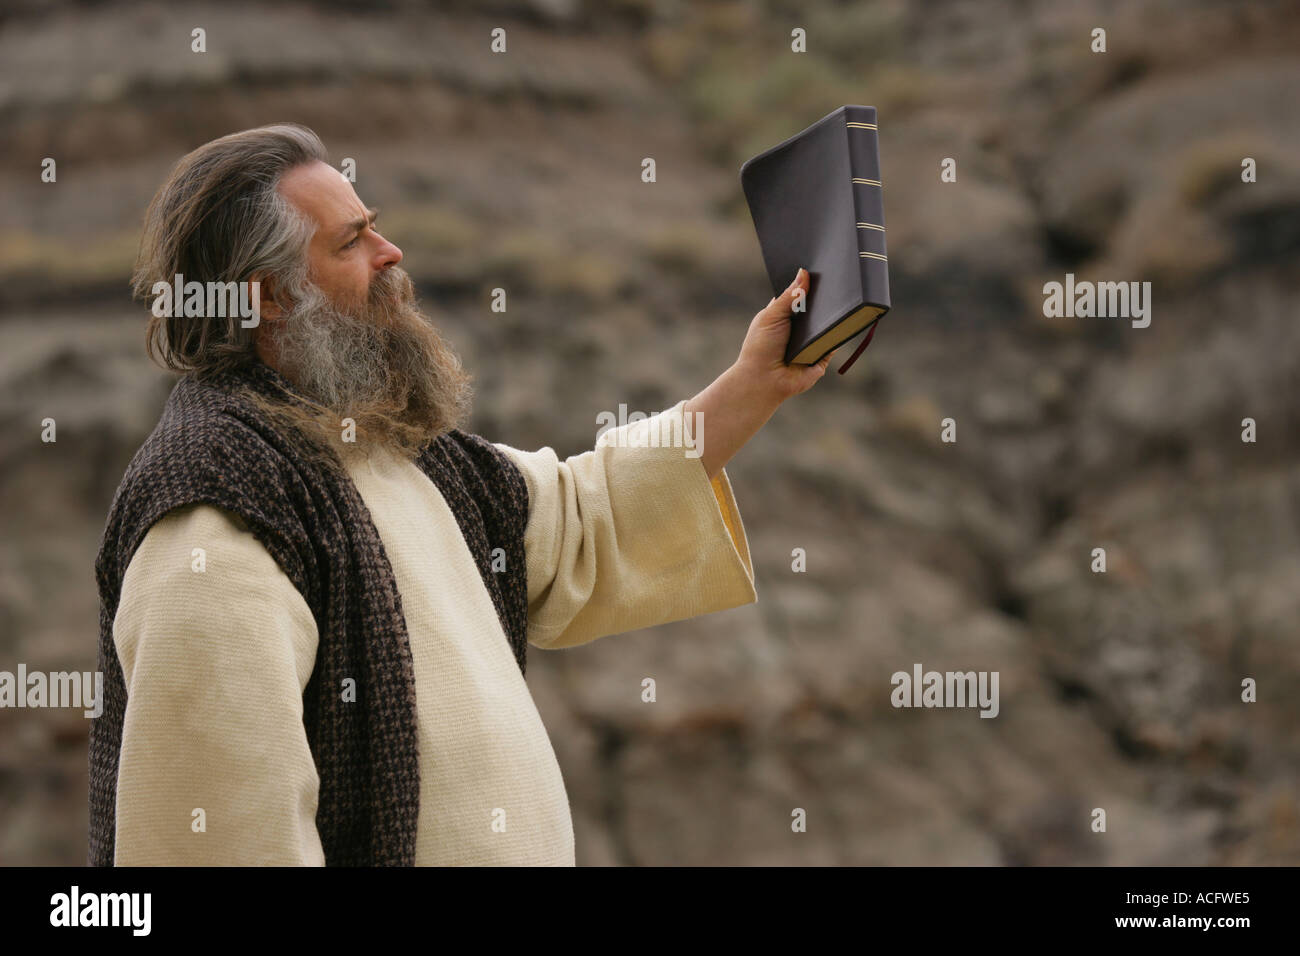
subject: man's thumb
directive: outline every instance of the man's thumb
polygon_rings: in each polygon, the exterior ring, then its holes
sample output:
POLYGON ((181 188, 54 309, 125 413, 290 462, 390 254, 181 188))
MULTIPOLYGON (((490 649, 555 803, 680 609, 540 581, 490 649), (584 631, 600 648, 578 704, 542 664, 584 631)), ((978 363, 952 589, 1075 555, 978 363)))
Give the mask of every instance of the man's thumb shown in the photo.
MULTIPOLYGON (((795 277, 787 288, 781 293, 779 297, 784 297, 800 286, 800 281, 806 271, 801 267, 796 273, 795 277)), ((778 297, 776 295, 769 301, 768 306, 772 305, 778 297)))

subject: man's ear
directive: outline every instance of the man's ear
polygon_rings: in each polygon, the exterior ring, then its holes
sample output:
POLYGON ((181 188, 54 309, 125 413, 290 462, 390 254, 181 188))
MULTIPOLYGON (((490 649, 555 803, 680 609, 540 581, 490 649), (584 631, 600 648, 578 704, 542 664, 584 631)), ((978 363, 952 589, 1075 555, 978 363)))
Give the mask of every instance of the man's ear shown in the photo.
POLYGON ((273 279, 269 279, 264 275, 250 276, 250 282, 257 281, 258 315, 257 327, 253 329, 252 336, 255 351, 260 359, 269 366, 276 367, 276 359, 274 343, 268 331, 268 321, 273 322, 283 316, 286 310, 282 308, 277 296, 277 285, 273 279))
POLYGON ((286 303, 282 302, 282 292, 274 278, 263 275, 256 275, 251 279, 258 282, 259 298, 259 317, 263 320, 274 320, 280 318, 287 310, 286 303))

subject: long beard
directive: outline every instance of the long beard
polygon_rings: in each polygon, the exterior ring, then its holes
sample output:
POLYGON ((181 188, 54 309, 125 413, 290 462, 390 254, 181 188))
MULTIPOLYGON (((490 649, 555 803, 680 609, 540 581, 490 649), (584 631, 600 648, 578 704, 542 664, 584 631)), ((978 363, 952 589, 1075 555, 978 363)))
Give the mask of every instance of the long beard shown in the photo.
POLYGON ((471 377, 429 319, 418 309, 413 284, 404 269, 388 267, 373 281, 367 298, 363 303, 337 303, 312 283, 292 310, 269 327, 276 364, 303 401, 300 405, 282 404, 280 417, 341 458, 382 448, 412 460, 427 443, 465 422, 472 404, 471 377))

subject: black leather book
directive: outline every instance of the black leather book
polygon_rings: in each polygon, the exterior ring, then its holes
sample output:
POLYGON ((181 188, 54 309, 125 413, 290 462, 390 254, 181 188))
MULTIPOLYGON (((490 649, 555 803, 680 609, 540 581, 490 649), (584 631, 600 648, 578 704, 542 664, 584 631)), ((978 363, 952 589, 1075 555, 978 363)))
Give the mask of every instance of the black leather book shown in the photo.
POLYGON ((799 133, 745 161, 739 174, 774 295, 780 295, 792 282, 800 266, 809 269, 809 285, 804 312, 794 312, 785 363, 812 364, 865 330, 869 333, 841 373, 855 360, 875 332, 875 322, 890 309, 888 272, 876 109, 870 106, 844 105, 799 133))

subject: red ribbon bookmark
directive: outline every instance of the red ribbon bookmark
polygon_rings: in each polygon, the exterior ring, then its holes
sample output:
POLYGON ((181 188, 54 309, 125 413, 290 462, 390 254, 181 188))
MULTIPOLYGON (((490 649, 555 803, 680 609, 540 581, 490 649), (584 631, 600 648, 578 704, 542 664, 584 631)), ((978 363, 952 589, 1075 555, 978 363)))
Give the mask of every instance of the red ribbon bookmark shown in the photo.
POLYGON ((850 358, 837 370, 840 375, 844 374, 847 370, 856 360, 861 353, 866 349, 872 338, 878 324, 878 320, 872 324, 863 340, 850 358))

